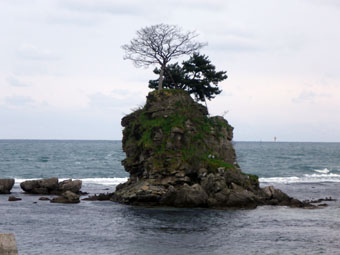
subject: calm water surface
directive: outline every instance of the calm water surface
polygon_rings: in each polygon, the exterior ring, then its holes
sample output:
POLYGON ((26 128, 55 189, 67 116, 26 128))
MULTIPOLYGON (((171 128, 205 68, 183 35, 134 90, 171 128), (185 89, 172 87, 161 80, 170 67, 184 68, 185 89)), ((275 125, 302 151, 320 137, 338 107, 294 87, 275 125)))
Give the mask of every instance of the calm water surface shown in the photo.
MULTIPOLYGON (((14 195, 21 197, 23 201, 7 202, 8 195, 0 195, 0 232, 11 232, 15 233, 20 254, 184 254, 340 254, 340 202, 329 202, 328 208, 312 210, 265 206, 252 210, 224 210, 157 208, 146 208, 121 205, 111 202, 97 202, 83 201, 79 204, 73 205, 53 204, 38 200, 39 196, 23 195, 18 185, 21 180, 55 176, 62 178, 81 178, 84 182, 83 190, 93 193, 112 191, 117 183, 124 181, 127 176, 119 162, 124 158, 119 141, 0 141, 0 177, 15 177, 17 182, 13 190, 14 195)), ((329 197, 339 198, 340 182, 340 144, 324 143, 253 143, 243 142, 235 144, 240 166, 245 172, 259 174, 262 186, 273 184, 290 195, 302 199, 329 197)))

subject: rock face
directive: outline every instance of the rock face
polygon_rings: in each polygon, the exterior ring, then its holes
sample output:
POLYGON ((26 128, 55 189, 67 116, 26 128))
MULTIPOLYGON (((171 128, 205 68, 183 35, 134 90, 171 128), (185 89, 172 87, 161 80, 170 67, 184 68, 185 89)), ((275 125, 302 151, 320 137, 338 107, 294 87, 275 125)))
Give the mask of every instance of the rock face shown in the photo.
POLYGON ((79 203, 80 201, 80 196, 70 191, 67 191, 63 193, 62 192, 61 196, 54 198, 49 202, 53 203, 79 203))
POLYGON ((16 242, 15 238, 13 234, 0 234, 0 254, 3 255, 18 255, 18 251, 16 246, 16 242))
POLYGON ((0 179, 0 194, 10 194, 11 189, 13 188, 15 181, 14 179, 0 179))
POLYGON ((239 208, 253 208, 259 205, 284 205, 305 206, 305 204, 288 196, 282 192, 271 187, 264 189, 260 188, 257 176, 242 173, 236 161, 235 151, 231 142, 233 135, 233 127, 223 118, 218 116, 209 117, 206 107, 193 101, 187 93, 181 90, 163 90, 152 92, 148 95, 146 105, 142 108, 135 111, 122 119, 123 133, 123 149, 127 156, 122 162, 126 171, 130 173, 130 178, 126 183, 118 185, 111 200, 127 204, 155 206, 194 207, 228 208, 232 207, 239 208))
POLYGON ((59 195, 67 191, 70 191, 74 193, 79 193, 82 185, 82 181, 80 180, 71 180, 71 179, 60 182, 59 182, 58 178, 54 177, 54 178, 26 181, 21 183, 20 185, 23 190, 27 193, 34 194, 39 194, 48 195, 50 194, 59 195))

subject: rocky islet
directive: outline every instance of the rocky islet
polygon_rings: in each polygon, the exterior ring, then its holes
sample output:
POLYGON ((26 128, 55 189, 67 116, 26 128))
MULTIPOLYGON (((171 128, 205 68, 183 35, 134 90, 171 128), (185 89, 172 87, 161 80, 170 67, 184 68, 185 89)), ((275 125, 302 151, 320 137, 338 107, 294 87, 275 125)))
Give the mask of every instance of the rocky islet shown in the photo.
POLYGON ((309 204, 290 197, 281 191, 272 187, 260 188, 257 176, 243 173, 236 161, 236 155, 232 144, 233 128, 222 116, 209 116, 207 108, 193 100, 184 90, 163 90, 149 93, 145 106, 122 118, 123 134, 123 150, 126 154, 126 158, 122 162, 130 177, 126 183, 118 185, 110 200, 122 203, 135 205, 156 206, 191 207, 226 208, 254 208, 260 205, 282 205, 298 207, 313 207, 309 204))

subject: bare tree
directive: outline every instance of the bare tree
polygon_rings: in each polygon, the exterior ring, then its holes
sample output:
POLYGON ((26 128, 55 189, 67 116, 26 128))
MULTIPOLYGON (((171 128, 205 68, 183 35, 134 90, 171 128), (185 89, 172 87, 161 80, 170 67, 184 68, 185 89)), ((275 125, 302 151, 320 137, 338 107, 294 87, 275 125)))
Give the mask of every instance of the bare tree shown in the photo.
POLYGON ((125 50, 124 59, 132 60, 137 67, 147 67, 151 65, 160 65, 160 76, 158 85, 158 89, 161 90, 162 88, 164 74, 166 71, 166 66, 172 59, 177 58, 183 55, 187 55, 197 51, 207 44, 196 42, 193 39, 199 35, 194 31, 182 32, 181 28, 175 25, 159 24, 149 27, 145 27, 137 31, 137 37, 131 40, 130 44, 126 44, 121 47, 125 50))

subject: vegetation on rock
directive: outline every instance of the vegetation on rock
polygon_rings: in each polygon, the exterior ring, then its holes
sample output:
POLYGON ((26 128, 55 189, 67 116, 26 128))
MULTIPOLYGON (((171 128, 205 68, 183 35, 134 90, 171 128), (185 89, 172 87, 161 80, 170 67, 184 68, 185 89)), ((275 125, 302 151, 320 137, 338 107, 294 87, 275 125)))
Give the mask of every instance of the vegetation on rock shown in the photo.
MULTIPOLYGON (((215 66, 211 64, 211 62, 207 56, 197 53, 193 53, 189 60, 183 61, 181 67, 178 63, 167 65, 166 67, 166 71, 164 76, 163 87, 173 89, 180 89, 184 90, 193 95, 197 101, 205 101, 206 99, 210 100, 223 91, 218 88, 218 83, 226 79, 227 79, 226 71, 216 71, 215 66)), ((158 79, 149 81, 149 88, 157 89, 159 81, 159 77, 158 79)), ((161 71, 158 67, 154 71, 155 74, 159 75, 161 71)))

